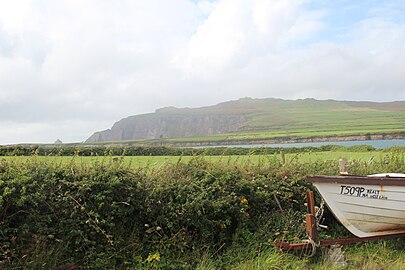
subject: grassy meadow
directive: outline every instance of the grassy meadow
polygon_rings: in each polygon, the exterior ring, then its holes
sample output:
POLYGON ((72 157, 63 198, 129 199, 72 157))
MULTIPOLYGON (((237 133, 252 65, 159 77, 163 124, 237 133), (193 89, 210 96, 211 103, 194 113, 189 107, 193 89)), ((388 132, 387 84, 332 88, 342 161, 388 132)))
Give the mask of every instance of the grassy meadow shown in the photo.
MULTIPOLYGON (((0 158, 9 161, 19 163, 29 162, 35 159, 36 160, 44 162, 68 164, 71 163, 108 163, 114 160, 118 160, 126 166, 134 169, 143 168, 156 168, 171 164, 175 164, 181 162, 188 162, 195 157, 192 156, 4 156, 0 158)), ((386 152, 380 151, 351 152, 345 151, 326 151, 322 152, 288 153, 285 156, 285 162, 302 162, 302 163, 326 160, 334 160, 337 162, 341 157, 348 161, 353 160, 370 161, 374 160, 379 161, 383 160, 391 154, 386 152)), ((233 155, 211 156, 201 156, 205 161, 216 163, 237 164, 253 164, 260 165, 268 162, 272 162, 276 159, 281 159, 280 154, 273 154, 269 155, 233 155)))

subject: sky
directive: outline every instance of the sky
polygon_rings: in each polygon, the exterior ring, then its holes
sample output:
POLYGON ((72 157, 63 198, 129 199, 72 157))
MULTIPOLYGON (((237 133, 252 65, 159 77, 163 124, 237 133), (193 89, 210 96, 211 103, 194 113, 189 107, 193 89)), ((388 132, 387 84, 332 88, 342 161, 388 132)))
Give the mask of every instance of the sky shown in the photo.
POLYGON ((343 0, 162 0, 0 0, 0 144, 31 143, 53 143, 57 138, 65 142, 83 142, 94 132, 110 128, 115 122, 127 116, 153 112, 160 107, 201 107, 244 97, 296 99, 303 98, 382 101, 405 100, 405 1, 343 0))

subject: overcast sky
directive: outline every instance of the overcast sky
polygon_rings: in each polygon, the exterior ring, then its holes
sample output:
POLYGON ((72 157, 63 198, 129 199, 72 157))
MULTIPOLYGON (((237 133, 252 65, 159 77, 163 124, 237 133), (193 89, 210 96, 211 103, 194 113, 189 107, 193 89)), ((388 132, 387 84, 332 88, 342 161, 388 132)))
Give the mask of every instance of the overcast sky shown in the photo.
POLYGON ((264 98, 271 97, 290 99, 304 98, 384 101, 405 100, 405 0, 390 1, 278 0, 92 0, 0 0, 0 144, 31 142, 53 142, 58 138, 65 142, 78 142, 86 140, 93 132, 110 128, 114 122, 131 115, 146 113, 165 106, 188 107, 204 106, 242 97, 264 98))

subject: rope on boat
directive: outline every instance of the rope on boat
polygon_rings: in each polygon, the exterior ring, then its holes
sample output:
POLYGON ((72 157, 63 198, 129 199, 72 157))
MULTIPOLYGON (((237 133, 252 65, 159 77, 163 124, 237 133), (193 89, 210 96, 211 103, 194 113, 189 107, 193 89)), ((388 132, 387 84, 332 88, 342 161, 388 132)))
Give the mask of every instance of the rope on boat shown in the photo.
POLYGON ((306 242, 310 244, 312 248, 311 252, 309 255, 305 255, 310 258, 314 256, 315 256, 317 248, 320 247, 320 242, 316 243, 312 238, 309 238, 306 240, 303 241, 306 242))
POLYGON ((327 229, 329 228, 327 226, 322 224, 324 220, 323 215, 324 215, 325 207, 325 202, 323 198, 322 199, 319 207, 314 207, 316 208, 316 212, 315 216, 317 221, 317 224, 318 228, 327 229))
POLYGON ((321 221, 323 217, 324 211, 325 202, 323 198, 322 199, 320 205, 317 210, 315 215, 317 220, 321 221))

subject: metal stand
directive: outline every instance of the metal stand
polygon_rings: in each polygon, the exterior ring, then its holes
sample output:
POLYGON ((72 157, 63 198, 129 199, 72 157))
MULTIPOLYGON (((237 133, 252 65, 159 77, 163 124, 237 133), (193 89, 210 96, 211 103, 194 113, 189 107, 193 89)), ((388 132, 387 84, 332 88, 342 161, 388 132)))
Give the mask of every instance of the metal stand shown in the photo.
POLYGON ((313 191, 306 191, 306 198, 308 214, 306 214, 306 231, 309 239, 305 242, 299 243, 290 243, 278 240, 278 239, 274 241, 274 245, 276 250, 283 251, 295 251, 308 250, 312 249, 312 255, 314 255, 316 251, 316 248, 329 246, 337 244, 343 245, 370 241, 384 239, 395 238, 405 236, 405 234, 396 234, 377 236, 368 237, 362 238, 355 237, 349 238, 344 238, 324 240, 319 241, 318 228, 316 218, 314 194, 313 191))

